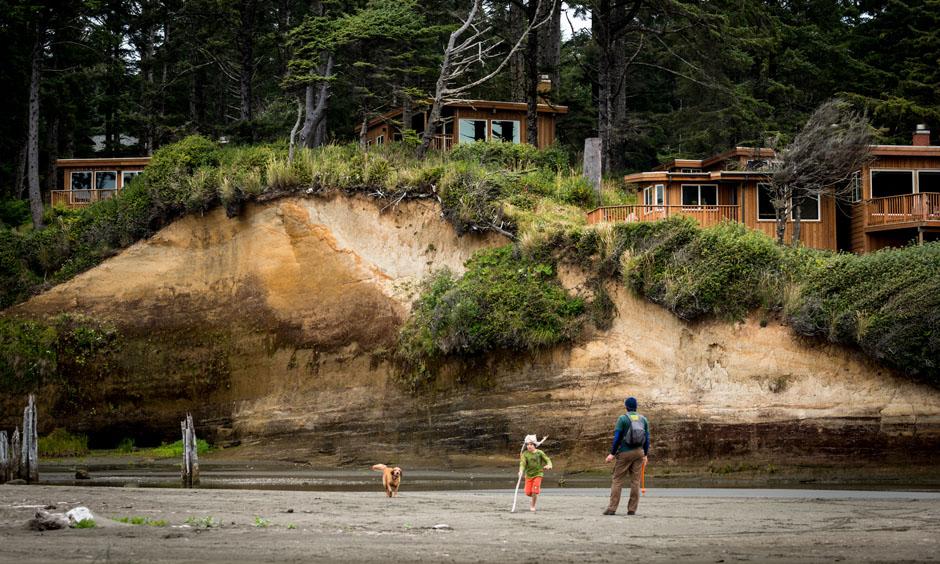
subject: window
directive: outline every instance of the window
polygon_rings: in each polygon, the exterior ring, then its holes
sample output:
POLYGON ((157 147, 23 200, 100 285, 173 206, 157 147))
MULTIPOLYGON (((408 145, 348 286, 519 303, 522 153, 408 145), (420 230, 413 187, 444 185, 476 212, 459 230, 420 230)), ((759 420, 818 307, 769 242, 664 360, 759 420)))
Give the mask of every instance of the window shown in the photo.
POLYGON ((758 220, 775 220, 776 214, 773 204, 773 194, 770 185, 765 183, 761 183, 757 185, 758 191, 758 220))
MULTIPOLYGON (((773 193, 769 184, 763 183, 757 184, 758 194, 758 221, 775 221, 776 217, 776 213, 773 203, 773 193)), ((801 221, 818 221, 821 216, 819 196, 804 197, 800 207, 800 211, 801 221)), ((791 210, 791 220, 795 215, 795 210, 791 210)))
POLYGON ((88 171, 76 171, 71 173, 71 190, 91 190, 92 173, 88 171))
POLYGON ((648 206, 652 206, 652 192, 650 187, 646 187, 643 191, 644 200, 644 205, 648 206))
POLYGON ((854 203, 861 201, 862 197, 861 176, 860 172, 854 172, 850 181, 851 185, 851 190, 850 201, 854 203))
POLYGON ((142 171, 122 171, 122 188, 126 188, 142 171))
MULTIPOLYGON (((808 196, 804 198, 800 205, 800 213, 801 221, 816 221, 820 219, 820 199, 818 195, 814 196, 808 196)), ((795 209, 791 211, 791 218, 795 218, 795 209)))
POLYGON ((692 168, 681 168, 680 171, 682 173, 700 173, 702 169, 692 168))
POLYGON ((116 183, 117 175, 116 171, 99 171, 95 173, 95 188, 98 190, 116 190, 116 183))
POLYGON ((664 185, 658 183, 655 187, 655 205, 660 206, 664 205, 664 185))
POLYGON ((871 184, 872 198, 886 197, 899 195, 910 194, 914 192, 914 180, 913 171, 897 171, 875 170, 871 172, 871 184))
POLYGON ((384 143, 385 136, 383 135, 378 135, 375 139, 374 143, 377 145, 383 145, 384 143))
POLYGON ((473 143, 479 141, 485 141, 487 138, 487 120, 460 119, 458 125, 459 143, 473 143))
POLYGON ((940 192, 940 171, 928 171, 922 170, 918 172, 918 192, 924 193, 927 192, 935 193, 940 192))
POLYGON ((717 205, 717 185, 682 185, 682 206, 688 206, 717 205))
POLYGON ((512 120, 494 120, 491 122, 492 134, 492 139, 507 142, 516 143, 520 143, 520 122, 512 120))

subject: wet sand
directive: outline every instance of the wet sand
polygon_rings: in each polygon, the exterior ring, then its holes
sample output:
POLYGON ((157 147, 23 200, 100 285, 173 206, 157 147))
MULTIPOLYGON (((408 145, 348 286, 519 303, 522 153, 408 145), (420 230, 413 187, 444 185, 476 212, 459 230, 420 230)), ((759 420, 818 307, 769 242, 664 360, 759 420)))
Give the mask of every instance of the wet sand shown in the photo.
POLYGON ((400 498, 388 499, 379 491, 347 492, 117 488, 58 486, 0 486, 0 562, 100 561, 106 562, 410 561, 461 562, 520 561, 582 562, 663 561, 728 562, 937 561, 940 557, 940 493, 789 490, 710 490, 652 489, 642 498, 638 516, 602 516, 607 492, 601 489, 545 489, 536 514, 526 511, 526 499, 520 495, 520 511, 511 515, 512 490, 408 492, 406 479, 400 498), (55 504, 60 512, 80 504, 91 508, 99 527, 39 533, 26 530, 24 525, 38 507, 55 504), (108 518, 139 517, 167 520, 166 527, 124 525, 108 518), (222 525, 208 529, 185 526, 187 518, 215 517, 222 525), (258 517, 268 521, 268 527, 256 527, 258 517))

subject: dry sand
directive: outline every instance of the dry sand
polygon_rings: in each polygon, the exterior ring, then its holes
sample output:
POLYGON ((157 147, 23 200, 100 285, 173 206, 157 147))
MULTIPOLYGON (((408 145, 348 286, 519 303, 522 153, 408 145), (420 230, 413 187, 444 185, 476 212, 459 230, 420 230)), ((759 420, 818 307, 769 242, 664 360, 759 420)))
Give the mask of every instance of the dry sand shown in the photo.
POLYGON ((0 562, 94 561, 99 562, 428 561, 482 562, 501 561, 621 562, 626 560, 724 562, 747 561, 937 561, 940 557, 940 493, 723 490, 651 490, 641 501, 639 516, 602 516, 607 493, 598 489, 546 489, 536 514, 530 514, 521 495, 521 511, 510 515, 511 491, 411 492, 404 490, 399 498, 388 499, 380 492, 311 492, 243 490, 201 490, 0 485, 0 562), (25 524, 37 508, 54 503, 60 512, 80 504, 89 507, 96 516, 98 528, 37 533, 26 530, 25 524), (137 516, 167 520, 166 527, 124 525, 108 519, 137 516), (209 529, 182 526, 189 517, 219 519, 222 525, 209 529), (256 527, 258 516, 270 522, 267 527, 256 527), (434 530, 441 523, 450 528, 434 530))

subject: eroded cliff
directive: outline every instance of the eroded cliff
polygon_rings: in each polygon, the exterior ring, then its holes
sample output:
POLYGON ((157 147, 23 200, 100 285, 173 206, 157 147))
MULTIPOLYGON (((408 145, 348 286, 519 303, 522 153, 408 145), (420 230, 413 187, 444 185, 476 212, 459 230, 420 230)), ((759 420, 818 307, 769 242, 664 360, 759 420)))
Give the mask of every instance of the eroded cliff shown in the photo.
MULTIPOLYGON (((14 309, 11 314, 33 318, 73 311, 115 324, 123 342, 117 362, 97 380, 80 384, 70 410, 46 403, 46 424, 87 432, 102 443, 131 434, 171 437, 181 413, 191 409, 212 440, 241 439, 246 457, 258 444, 274 445, 279 456, 331 464, 383 458, 423 460, 447 456, 452 463, 473 462, 510 452, 524 433, 550 435, 574 467, 602 453, 624 396, 635 395, 652 421, 658 457, 678 461, 734 456, 793 463, 861 457, 876 462, 901 453, 910 460, 934 463, 940 440, 940 392, 874 366, 855 351, 799 340, 777 323, 711 321, 689 325, 616 285, 608 288, 619 313, 608 331, 587 331, 575 344, 535 354, 502 354, 446 364, 431 390, 413 394, 397 381, 389 356, 422 276, 445 265, 458 272, 476 249, 506 242, 495 235, 457 237, 431 201, 412 201, 390 208, 367 198, 338 196, 331 199, 287 199, 249 208, 241 218, 228 220, 220 209, 203 217, 189 216, 92 270, 14 309)), ((575 292, 582 290, 578 271, 562 272, 563 283, 575 292)), ((3 402, 4 418, 13 421, 15 397, 3 402)))

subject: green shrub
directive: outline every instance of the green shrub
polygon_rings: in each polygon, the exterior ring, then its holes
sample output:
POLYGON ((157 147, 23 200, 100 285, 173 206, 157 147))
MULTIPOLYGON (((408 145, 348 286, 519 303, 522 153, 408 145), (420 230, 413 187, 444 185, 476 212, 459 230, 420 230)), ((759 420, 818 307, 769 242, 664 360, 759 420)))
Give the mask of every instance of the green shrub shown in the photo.
POLYGON ((113 519, 118 522, 134 525, 139 525, 161 527, 167 526, 167 521, 161 519, 157 520, 142 516, 135 516, 131 517, 121 517, 113 519))
POLYGON ((499 204, 500 186, 485 168, 469 162, 456 162, 447 167, 439 183, 438 190, 445 217, 454 227, 459 235, 471 230, 482 231, 492 227, 506 231, 513 228, 504 216, 502 208, 499 204))
POLYGON ((450 159, 475 162, 484 165, 492 165, 509 170, 518 170, 530 168, 539 168, 558 172, 567 168, 569 164, 569 156, 560 146, 554 145, 543 150, 539 150, 535 146, 527 144, 519 144, 497 141, 489 141, 465 144, 458 144, 450 153, 450 159))
POLYGON ((866 255, 839 255, 831 258, 824 267, 815 269, 804 280, 797 303, 788 311, 788 322, 800 335, 821 337, 833 342, 860 346, 871 357, 906 374, 940 385, 940 242, 897 249, 889 249, 866 255))
POLYGON ((529 351, 571 339, 580 327, 584 303, 580 298, 570 297, 557 281, 553 265, 524 259, 511 245, 477 252, 466 264, 467 272, 459 278, 445 269, 429 277, 422 285, 421 295, 413 307, 413 314, 401 331, 398 354, 413 382, 432 376, 430 366, 435 360, 451 355, 472 355, 496 350, 529 351))
POLYGON ((31 214, 28 200, 22 199, 4 199, 0 201, 0 226, 5 225, 11 227, 18 227, 31 221, 31 214))
MULTIPOLYGON (((157 447, 149 449, 143 449, 140 451, 141 455, 156 458, 177 458, 182 456, 183 452, 183 444, 182 439, 169 444, 164 443, 157 447)), ((197 454, 203 454, 210 451, 210 446, 206 440, 202 439, 197 439, 197 454)))
POLYGON ((95 528, 96 524, 95 520, 91 519, 83 519, 75 524, 73 528, 80 529, 88 529, 95 528))
POLYGON ((92 370, 97 360, 104 364, 117 350, 117 334, 113 329, 79 316, 62 315, 46 323, 12 318, 0 318, 0 392, 7 394, 24 394, 35 391, 48 382, 59 381, 68 374, 80 378, 87 370, 92 370))
POLYGON ((784 251, 768 237, 737 223, 728 222, 700 230, 691 219, 679 217, 656 223, 634 223, 618 226, 617 232, 624 240, 627 251, 622 261, 623 276, 628 285, 649 299, 666 307, 680 318, 690 321, 710 314, 739 320, 755 307, 778 308, 782 306, 783 286, 787 279, 784 270, 784 251))
POLYGON ((38 438, 38 447, 39 455, 45 457, 64 457, 85 456, 90 452, 88 446, 88 438, 84 435, 73 435, 64 429, 56 428, 47 436, 38 438))
POLYGON ((117 451, 123 454, 128 454, 134 452, 135 448, 135 441, 131 438, 124 437, 118 444, 116 448, 117 451))

